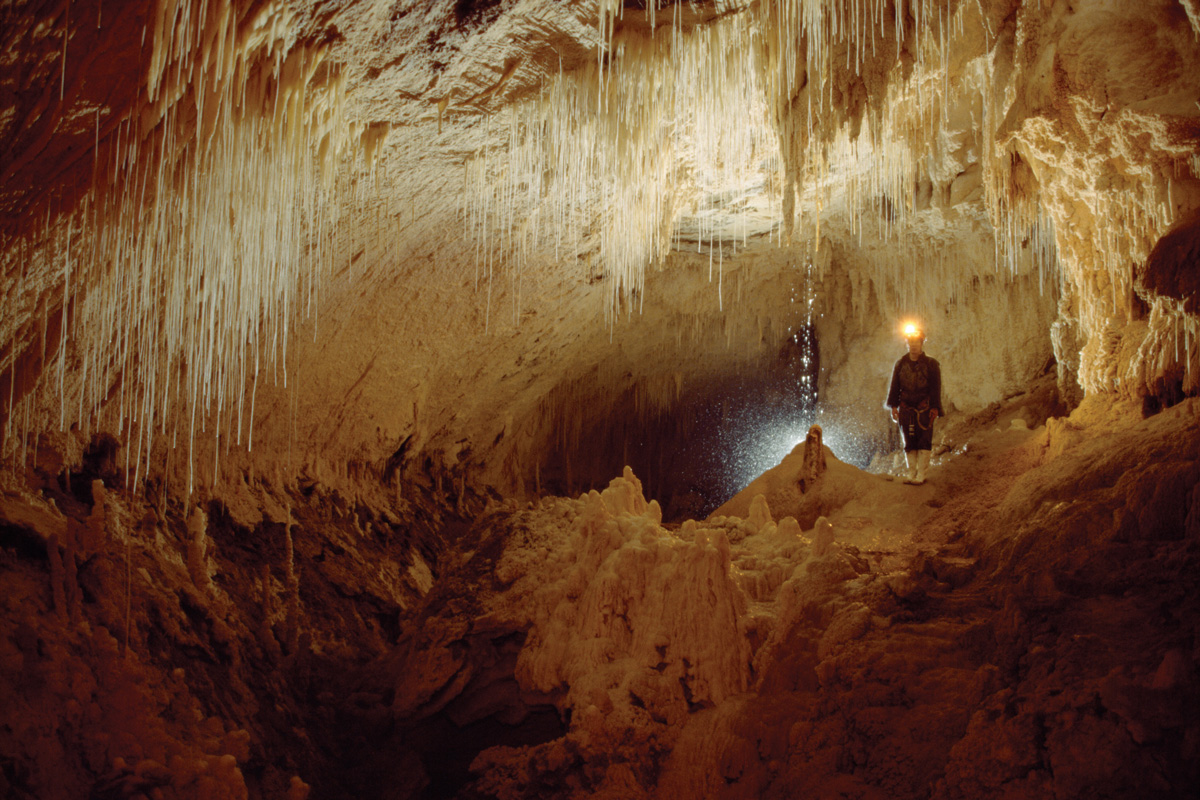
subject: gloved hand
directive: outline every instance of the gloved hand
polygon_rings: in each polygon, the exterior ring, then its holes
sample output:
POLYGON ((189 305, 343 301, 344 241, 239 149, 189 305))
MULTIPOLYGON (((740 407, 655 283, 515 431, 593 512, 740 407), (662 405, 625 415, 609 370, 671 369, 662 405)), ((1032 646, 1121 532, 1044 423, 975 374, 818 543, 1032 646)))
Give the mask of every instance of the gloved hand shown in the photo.
POLYGON ((931 422, 937 419, 939 415, 938 408, 930 408, 930 418, 931 422))

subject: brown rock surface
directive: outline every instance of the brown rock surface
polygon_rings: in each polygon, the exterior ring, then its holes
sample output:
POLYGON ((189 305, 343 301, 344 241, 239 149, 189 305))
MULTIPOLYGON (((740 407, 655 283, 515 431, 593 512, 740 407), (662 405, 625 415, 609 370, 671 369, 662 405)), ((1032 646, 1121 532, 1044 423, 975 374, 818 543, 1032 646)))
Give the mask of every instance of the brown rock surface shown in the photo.
POLYGON ((1186 1, 556 0, 206 0, 12 0, 0 15, 0 796, 26 798, 380 797, 1192 797, 1199 782, 1196 551, 1200 530, 1196 222, 1200 207, 1200 5, 1186 1), (904 317, 919 318, 944 372, 943 405, 929 483, 907 487, 886 477, 898 440, 880 405, 904 317))
MULTIPOLYGON (((667 526, 631 471, 579 499, 549 498, 528 505, 438 495, 434 480, 410 487, 408 500, 364 483, 359 494, 257 484, 250 492, 291 506, 291 550, 281 522, 242 529, 217 499, 207 504, 211 587, 199 592, 187 562, 197 515, 170 501, 164 517, 127 492, 105 494, 111 520, 148 513, 149 524, 115 527, 96 553, 66 552, 83 597, 74 616, 53 614, 54 575, 45 552, 6 526, 0 640, 6 702, 0 722, 8 794, 15 797, 132 796, 157 788, 160 797, 274 797, 312 785, 319 796, 476 797, 774 797, 850 793, 865 797, 1135 796, 1149 785, 1159 797, 1187 797, 1197 778, 1196 607, 1200 408, 1192 399, 1143 421, 1132 407, 1086 402, 1065 422, 1075 434, 1057 447, 1049 427, 1008 426, 1037 402, 1022 396, 949 429, 953 442, 922 486, 907 486, 829 459, 821 481, 844 481, 849 488, 817 524, 837 533, 824 539, 756 494, 747 517, 725 516, 667 526)), ((50 497, 79 525, 92 513, 50 475, 25 501, 8 499, 8 519, 31 519, 50 497)), ((763 480, 784 487, 804 475, 803 445, 763 480)))

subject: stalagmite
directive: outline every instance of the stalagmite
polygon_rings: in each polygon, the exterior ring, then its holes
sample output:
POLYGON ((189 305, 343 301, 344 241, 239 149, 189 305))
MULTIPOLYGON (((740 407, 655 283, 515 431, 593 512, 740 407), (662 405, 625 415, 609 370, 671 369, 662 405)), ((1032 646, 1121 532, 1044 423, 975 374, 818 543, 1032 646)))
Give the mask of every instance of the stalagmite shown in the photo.
POLYGON ((820 425, 812 425, 804 441, 802 469, 800 481, 800 487, 802 492, 816 483, 824 474, 826 467, 826 462, 823 444, 823 433, 820 425))
POLYGON ((209 567, 207 551, 207 527, 208 523, 207 514, 198 506, 194 506, 188 518, 187 525, 188 536, 187 545, 187 567, 195 588, 202 593, 206 594, 212 591, 213 586, 209 567))
POLYGON ((813 555, 816 557, 822 557, 828 554, 835 538, 833 525, 823 516, 817 519, 814 529, 813 542, 813 555))

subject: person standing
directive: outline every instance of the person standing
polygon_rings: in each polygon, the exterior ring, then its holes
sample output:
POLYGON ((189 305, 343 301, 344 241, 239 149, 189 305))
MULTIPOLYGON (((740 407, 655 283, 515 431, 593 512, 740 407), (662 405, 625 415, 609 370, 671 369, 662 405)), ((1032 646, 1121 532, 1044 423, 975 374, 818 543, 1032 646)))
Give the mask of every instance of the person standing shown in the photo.
POLYGON ((904 330, 908 353, 897 361, 893 370, 886 404, 894 421, 898 422, 903 436, 907 473, 904 477, 904 483, 924 484, 931 455, 934 421, 944 413, 941 404, 941 374, 938 362, 923 352, 925 332, 913 324, 907 324, 904 330))

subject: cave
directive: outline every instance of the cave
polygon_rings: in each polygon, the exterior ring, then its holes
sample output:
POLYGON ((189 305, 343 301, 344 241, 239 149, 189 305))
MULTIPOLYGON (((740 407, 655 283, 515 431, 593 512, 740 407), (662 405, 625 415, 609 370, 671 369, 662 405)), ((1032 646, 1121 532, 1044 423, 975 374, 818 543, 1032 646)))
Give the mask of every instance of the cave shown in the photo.
POLYGON ((0 793, 15 800, 683 798, 1195 798, 1200 774, 1200 5, 1194 0, 389 0, 367 4, 333 0, 8 0, 0 12, 0 793), (909 359, 938 365, 937 395, 918 414, 889 401, 893 373, 909 359), (933 440, 913 448, 912 418, 933 440))

